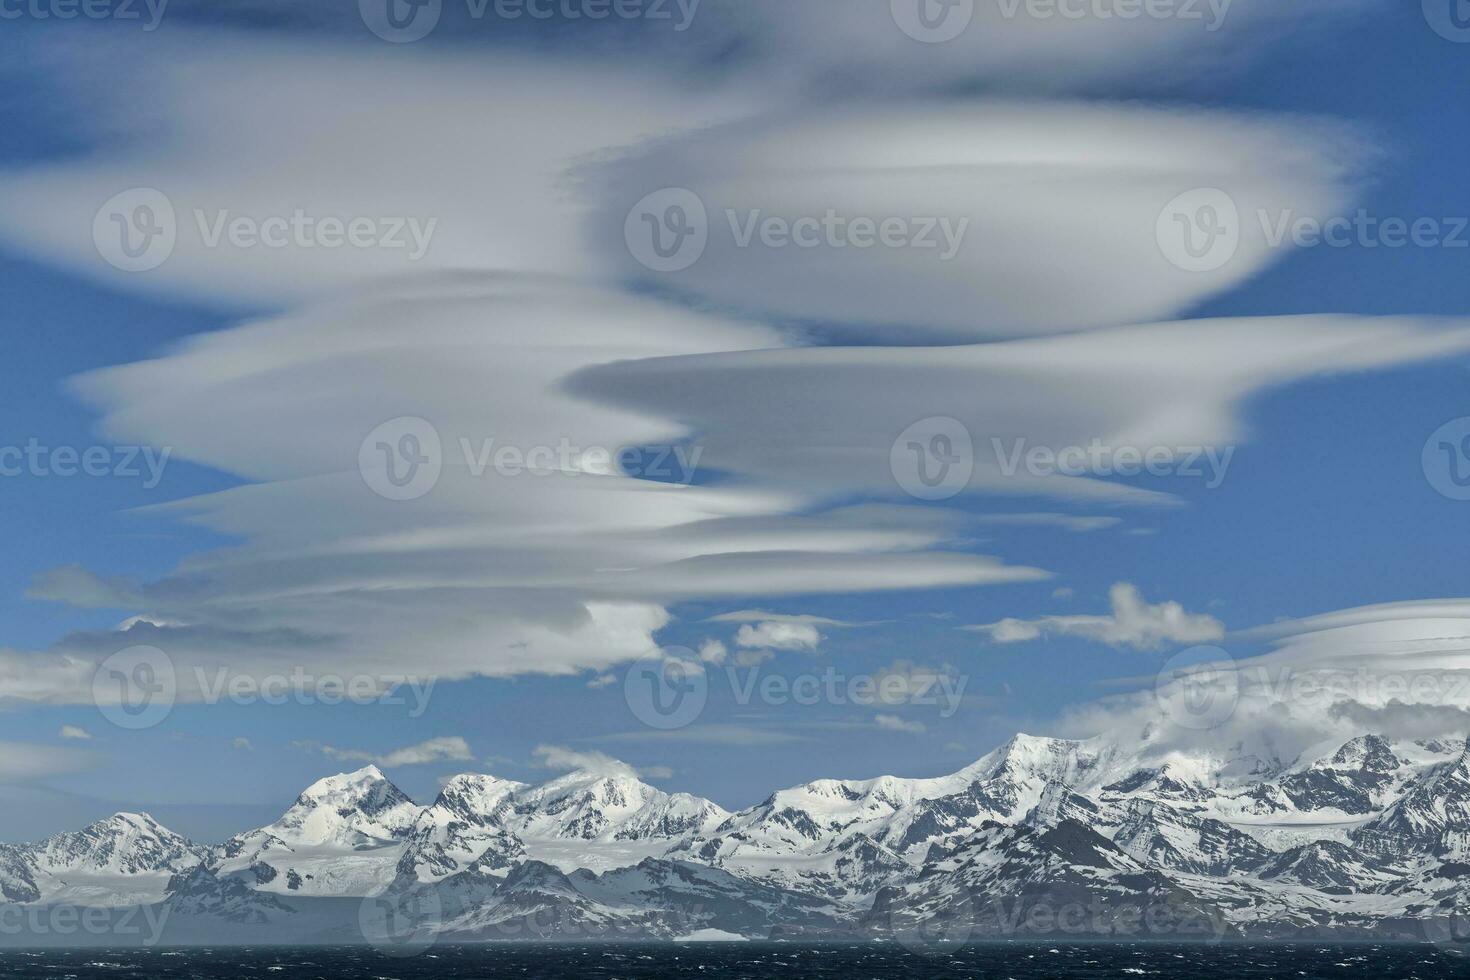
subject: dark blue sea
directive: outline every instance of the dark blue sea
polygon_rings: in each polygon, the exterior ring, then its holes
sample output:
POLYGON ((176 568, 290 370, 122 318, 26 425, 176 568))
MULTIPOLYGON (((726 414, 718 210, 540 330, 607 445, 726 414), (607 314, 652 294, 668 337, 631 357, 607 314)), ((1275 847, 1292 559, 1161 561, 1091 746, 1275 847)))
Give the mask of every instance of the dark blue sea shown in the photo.
POLYGON ((985 945, 937 955, 920 955, 894 945, 683 944, 652 946, 437 946, 411 957, 392 957, 364 948, 265 949, 223 948, 136 950, 0 951, 0 974, 5 977, 98 980, 189 978, 196 980, 239 980, 258 977, 273 980, 446 980, 450 978, 659 978, 688 975, 706 980, 829 977, 857 980, 876 978, 1140 978, 1331 978, 1374 979, 1470 977, 1470 958, 1429 945, 1069 945, 1023 944, 985 945))

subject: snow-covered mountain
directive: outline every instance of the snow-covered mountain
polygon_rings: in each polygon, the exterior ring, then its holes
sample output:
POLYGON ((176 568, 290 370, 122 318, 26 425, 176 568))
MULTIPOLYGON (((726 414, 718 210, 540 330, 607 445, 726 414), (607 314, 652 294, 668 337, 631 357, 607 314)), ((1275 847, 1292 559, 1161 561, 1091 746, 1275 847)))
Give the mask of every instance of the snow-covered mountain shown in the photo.
POLYGON ((9 901, 103 907, 137 906, 162 901, 170 880, 177 874, 188 872, 204 862, 208 850, 168 830, 147 814, 119 813, 76 832, 59 834, 36 844, 6 848, 0 855, 0 891, 9 901))
POLYGON ((221 875, 245 877, 256 889, 275 893, 326 896, 363 896, 383 890, 392 882, 404 843, 422 809, 372 765, 355 772, 325 778, 309 786, 279 820, 267 826, 229 839, 212 859, 212 870, 221 875))
POLYGON ((706 830, 730 816, 713 802, 682 793, 669 794, 654 788, 630 774, 575 771, 539 786, 523 788, 510 795, 503 811, 504 823, 523 841, 528 855, 566 870, 604 870, 635 864, 644 857, 661 855, 688 836, 706 830))
POLYGON ((505 876, 519 860, 539 860, 569 872, 579 869, 604 870, 631 865, 646 857, 661 855, 683 839, 724 819, 729 815, 711 802, 685 794, 662 792, 628 772, 572 772, 536 786, 486 775, 466 774, 449 779, 436 800, 425 808, 414 803, 373 765, 355 772, 329 777, 311 785, 276 823, 232 838, 216 854, 211 866, 219 875, 246 878, 256 889, 281 894, 364 897, 379 894, 404 875, 421 882, 436 881, 477 866, 477 872, 505 876))
POLYGON ((1129 917, 1146 916, 1153 934, 1272 936, 1366 935, 1422 939, 1470 907, 1470 752, 1464 742, 1394 740, 1366 734, 1286 761, 1237 744, 1192 754, 1123 747, 1106 739, 1066 740, 1019 735, 956 774, 930 778, 825 779, 782 790, 735 814, 691 795, 661 792, 624 769, 571 772, 536 786, 477 773, 453 777, 429 805, 415 803, 374 766, 323 779, 307 788, 279 820, 214 847, 193 844, 144 815, 122 814, 33 845, 0 845, 0 904, 164 908, 179 917, 181 935, 261 941, 345 941, 365 936, 354 917, 362 902, 404 902, 422 935, 470 940, 519 937, 674 938, 689 934, 859 936, 907 941, 927 935, 1123 934, 1129 917), (1062 909, 1091 910, 1068 926, 1046 919, 1062 909))

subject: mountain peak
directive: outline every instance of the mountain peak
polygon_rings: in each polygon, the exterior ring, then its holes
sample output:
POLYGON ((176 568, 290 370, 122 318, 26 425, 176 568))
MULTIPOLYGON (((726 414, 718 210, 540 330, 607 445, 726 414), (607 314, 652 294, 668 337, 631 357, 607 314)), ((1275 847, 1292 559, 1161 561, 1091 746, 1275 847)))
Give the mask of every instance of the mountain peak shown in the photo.
POLYGON ((276 824, 264 829, 283 838, 319 843, 331 840, 345 841, 360 836, 367 839, 397 838, 411 826, 421 809, 373 764, 352 772, 326 777, 310 785, 276 824))

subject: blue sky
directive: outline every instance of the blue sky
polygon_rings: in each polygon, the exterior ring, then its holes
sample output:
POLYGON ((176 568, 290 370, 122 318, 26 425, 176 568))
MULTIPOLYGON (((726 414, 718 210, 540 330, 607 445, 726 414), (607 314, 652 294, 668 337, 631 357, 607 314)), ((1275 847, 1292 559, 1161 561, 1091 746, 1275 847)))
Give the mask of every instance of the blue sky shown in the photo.
MULTIPOLYGON (((1223 484, 1161 476, 1111 482, 1175 495, 1176 506, 1130 506, 989 488, 932 505, 852 484, 846 502, 884 500, 927 515, 1064 514, 1118 518, 1116 525, 1083 532, 1038 524, 973 523, 950 532, 924 555, 989 554, 1052 575, 1041 581, 879 588, 805 587, 800 565, 769 586, 658 587, 639 601, 656 602, 670 618, 654 635, 658 647, 697 649, 716 638, 728 647, 725 664, 709 663, 710 704, 693 726, 664 734, 639 723, 624 697, 624 670, 638 658, 595 634, 580 633, 537 666, 504 667, 458 634, 423 654, 414 631, 433 632, 454 607, 427 605, 424 619, 366 667, 445 670, 420 717, 405 705, 177 704, 163 723, 139 732, 112 727, 95 704, 62 693, 32 699, 18 667, 0 721, 6 753, 58 752, 50 771, 9 774, 0 793, 26 806, 7 808, 0 836, 22 839, 131 806, 146 808, 184 833, 212 839, 269 819, 313 778, 361 763, 352 760, 453 736, 464 740, 469 756, 390 768, 390 775, 420 799, 450 773, 477 769, 528 780, 550 776, 535 757, 547 743, 616 756, 657 775, 663 786, 705 795, 732 809, 756 802, 773 788, 819 777, 953 772, 1019 729, 1041 734, 1068 728, 1067 709, 1131 688, 1150 688, 1156 671, 1189 637, 1133 646, 1047 630, 1034 642, 1004 643, 958 626, 1109 613, 1109 588, 1131 582, 1149 603, 1173 602, 1219 624, 1218 642, 1239 658, 1270 649, 1236 633, 1278 621, 1383 603, 1458 596, 1470 504, 1445 498, 1427 480, 1420 460, 1425 440, 1446 421, 1465 416, 1469 354, 1387 359, 1368 371, 1301 367, 1286 381, 1250 385, 1232 402, 1237 446, 1223 484), (761 674, 878 674, 902 661, 964 677, 965 696, 949 717, 925 706, 738 704, 730 691, 739 623, 709 621, 741 609, 822 618, 816 650, 772 649, 761 674), (87 731, 89 739, 59 739, 62 725, 87 731)), ((125 185, 106 169, 126 163, 186 183, 197 118, 166 132, 159 154, 137 153, 156 120, 190 111, 156 95, 135 55, 186 61, 176 43, 228 61, 221 87, 272 72, 269 87, 300 66, 302 101, 345 113, 319 65, 292 46, 304 36, 396 85, 397 72, 467 59, 514 76, 531 52, 551 67, 596 48, 585 62, 637 61, 641 44, 662 52, 669 39, 596 35, 557 25, 445 30, 407 52, 331 12, 286 19, 262 5, 201 19, 180 3, 153 36, 115 24, 22 23, 0 43, 12 45, 24 74, 0 102, 0 245, 4 446, 125 445, 119 433, 148 423, 154 386, 193 390, 180 377, 198 364, 145 368, 90 403, 71 379, 103 367, 140 363, 205 332, 314 307, 316 286, 298 271, 270 268, 238 278, 207 263, 139 283, 69 252, 62 233, 34 226, 71 212, 46 206, 86 188, 77 206, 87 214, 125 185), (115 70, 125 101, 136 90, 139 103, 121 111, 106 98, 75 96, 115 70), (103 429, 98 400, 119 414, 103 429)), ((793 102, 880 113, 889 99, 930 100, 946 109, 1021 92, 1039 103, 1063 100, 1083 120, 1089 105, 1169 106, 1186 116, 1244 112, 1249 120, 1331 117, 1373 148, 1354 175, 1348 214, 1447 219, 1470 214, 1470 131, 1459 120, 1469 48, 1432 32, 1413 5, 1363 3, 1352 15, 1286 18, 1243 28, 1224 54, 1194 50, 1195 38, 1151 56, 1151 70, 1099 71, 1087 78, 997 77, 960 71, 916 88, 903 62, 864 66, 861 91, 833 96, 831 78, 793 82, 793 102)), ((354 423, 363 432, 393 415, 403 390, 434 384, 426 365, 351 375, 307 358, 273 399, 226 385, 174 403, 208 417, 209 426, 231 425, 246 461, 232 472, 211 443, 220 430, 187 431, 156 488, 139 478, 29 475, 0 479, 8 560, 0 571, 0 648, 39 656, 100 652, 91 638, 155 610, 123 601, 99 609, 27 594, 40 575, 76 565, 100 582, 168 580, 180 564, 226 544, 251 541, 143 507, 297 475, 269 472, 283 417, 252 410, 274 400, 330 415, 333 384, 382 385, 381 410, 354 423)), ((1370 317, 1460 317, 1470 314, 1470 248, 1298 247, 1155 320, 1361 313, 1370 317)), ((665 298, 672 315, 735 317, 750 330, 812 321, 794 299, 791 310, 731 309, 719 283, 685 279, 666 290, 646 276, 614 270, 624 296, 665 298)), ((694 43, 653 70, 667 70, 691 102, 741 102, 766 85, 694 43)), ((447 198, 472 207, 481 187, 439 157, 462 149, 427 141, 437 131, 386 104, 383 140, 424 140, 412 154, 447 198)), ((677 381, 664 373, 588 413, 668 404, 677 381)), ((479 125, 472 98, 420 102, 417 111, 450 129, 479 125)), ((654 355, 718 358, 743 348, 708 326, 708 356, 689 341, 650 345, 654 355)), ((284 198, 308 205, 328 180, 290 168, 262 179, 281 180, 284 198)), ((272 135, 272 122, 249 114, 249 93, 221 99, 251 138, 272 135)), ((672 417, 718 430, 724 394, 672 417)), ((472 246, 446 264, 470 272, 499 271, 472 246)), ((350 302, 376 287, 348 275, 325 293, 350 302)), ((511 121, 529 130, 579 124, 530 110, 511 121)), ((800 377, 839 386, 844 368, 817 360, 800 377)), ((169 648, 181 668, 196 656, 185 640, 131 637, 169 648)), ((890 554, 849 551, 849 567, 886 568, 890 554)), ((539 411, 532 395, 498 407, 518 417, 539 411)), ((506 591, 516 624, 537 598, 506 591)), ((172 611, 184 602, 178 585, 150 595, 172 611)), ((633 157, 637 177, 675 163, 633 157)), ((825 432, 782 435, 819 448, 825 432)), ((734 464, 760 455, 760 447, 717 458, 734 464)), ((398 188, 371 203, 400 208, 398 188)), ((914 319, 923 323, 927 297, 912 298, 914 319)), ((275 133, 282 140, 310 141, 298 128, 275 133)), ((1088 322, 1040 330, 1065 337, 1088 322)), ((773 274, 771 296, 794 288, 773 274)), ((1145 287, 1116 280, 1115 296, 1145 287)))

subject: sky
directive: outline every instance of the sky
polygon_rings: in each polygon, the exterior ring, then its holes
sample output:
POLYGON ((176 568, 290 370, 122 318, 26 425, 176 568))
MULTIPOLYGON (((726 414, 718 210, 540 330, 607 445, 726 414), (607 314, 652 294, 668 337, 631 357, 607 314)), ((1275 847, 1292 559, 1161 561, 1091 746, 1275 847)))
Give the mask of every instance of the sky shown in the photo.
POLYGON ((1160 4, 1158 16, 1120 17, 1129 4, 958 3, 858 2, 630 3, 600 20, 596 3, 464 5, 295 4, 174 2, 63 20, 48 3, 5 6, 0 65, 0 533, 0 839, 34 839, 124 809, 145 809, 184 834, 212 841, 273 819, 312 780, 374 761, 419 800, 463 770, 537 781, 568 767, 625 761, 656 785, 740 808, 810 778, 952 773, 1017 732, 1075 737, 1130 732, 1155 753, 1250 746, 1287 762, 1310 744, 1375 729, 1417 738, 1465 732, 1470 700, 1455 683, 1401 691, 1384 679, 1459 677, 1470 615, 1461 577, 1469 504, 1470 131, 1459 120, 1470 42, 1444 2, 1160 4), (1156 695, 1179 657, 1281 673, 1329 668, 1353 683, 1332 697, 1253 698, 1208 727, 1179 722, 1156 695))

